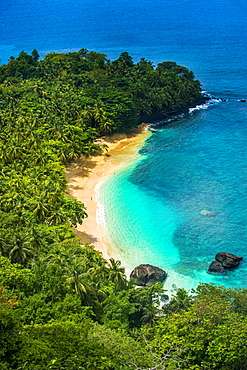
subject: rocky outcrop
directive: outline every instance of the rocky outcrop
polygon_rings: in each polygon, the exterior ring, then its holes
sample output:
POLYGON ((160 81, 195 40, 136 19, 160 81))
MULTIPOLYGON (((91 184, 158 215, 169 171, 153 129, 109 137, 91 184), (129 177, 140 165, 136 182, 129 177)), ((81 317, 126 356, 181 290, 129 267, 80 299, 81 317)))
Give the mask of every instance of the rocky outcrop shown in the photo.
POLYGON ((208 272, 215 273, 224 273, 225 271, 224 267, 218 262, 217 261, 213 261, 210 265, 208 269, 208 272))
POLYGON ((235 254, 224 252, 219 252, 215 257, 215 261, 212 262, 209 267, 208 270, 209 273, 224 273, 226 270, 236 268, 239 264, 243 257, 234 255, 235 254))
POLYGON ((215 258, 223 267, 227 269, 232 268, 234 268, 238 266, 240 262, 243 258, 244 257, 237 256, 231 253, 230 253, 221 252, 217 254, 215 258))
POLYGON ((163 282, 167 276, 167 273, 162 269, 158 267, 148 264, 142 264, 136 267, 135 267, 133 271, 131 272, 130 277, 131 278, 135 280, 135 284, 141 286, 151 286, 155 284, 157 282, 163 282))

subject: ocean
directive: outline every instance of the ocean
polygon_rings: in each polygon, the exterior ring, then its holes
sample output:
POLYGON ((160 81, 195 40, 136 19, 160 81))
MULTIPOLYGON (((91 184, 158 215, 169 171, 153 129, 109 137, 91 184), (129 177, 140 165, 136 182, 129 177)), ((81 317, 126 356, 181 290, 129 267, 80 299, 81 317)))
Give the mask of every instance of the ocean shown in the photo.
POLYGON ((130 269, 140 263, 151 263, 165 269, 169 274, 164 288, 172 289, 183 286, 187 289, 193 288, 201 282, 210 282, 233 288, 247 287, 247 113, 247 103, 239 101, 247 98, 247 47, 247 4, 241 0, 224 0, 217 2, 211 0, 196 2, 189 0, 137 0, 133 1, 121 0, 39 0, 2 0, 0 18, 0 64, 6 63, 10 55, 17 56, 22 49, 29 53, 36 47, 41 57, 52 51, 61 52, 74 51, 83 48, 105 53, 112 60, 118 57, 121 52, 128 51, 136 63, 142 56, 156 63, 170 60, 189 68, 201 82, 203 90, 215 97, 212 103, 191 111, 188 115, 162 126, 157 126, 133 162, 106 181, 100 189, 99 200, 104 209, 104 220, 110 242, 125 265, 130 269), (244 259, 239 268, 222 276, 215 276, 207 273, 207 269, 215 254, 222 251, 241 255, 244 259), (202 214, 205 210, 215 213, 212 217, 202 214))

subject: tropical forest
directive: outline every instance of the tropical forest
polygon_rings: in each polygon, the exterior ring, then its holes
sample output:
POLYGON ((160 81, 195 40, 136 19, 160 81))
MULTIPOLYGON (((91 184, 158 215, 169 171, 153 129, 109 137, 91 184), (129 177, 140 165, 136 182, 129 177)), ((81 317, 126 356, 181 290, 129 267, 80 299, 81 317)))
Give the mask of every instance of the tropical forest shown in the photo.
POLYGON ((142 57, 136 64, 127 52, 122 52, 117 60, 110 61, 105 54, 83 49, 77 52, 47 54, 41 61, 38 52, 35 48, 30 55, 21 50, 18 57, 10 57, 8 63, 0 66, 0 291, 0 370, 109 370, 132 369, 140 370, 189 369, 245 370, 247 366, 247 289, 228 289, 207 284, 200 285, 191 293, 180 287, 168 301, 161 282, 146 288, 136 287, 132 279, 127 279, 121 262, 112 258, 105 260, 92 244, 83 244, 76 236, 74 230, 87 216, 87 210, 83 203, 69 196, 65 174, 66 166, 81 156, 89 157, 99 154, 104 149, 97 143, 100 137, 118 132, 125 132, 144 122, 164 121, 171 116, 184 112, 204 100, 200 83, 188 69, 173 62, 167 61, 156 65, 142 57))

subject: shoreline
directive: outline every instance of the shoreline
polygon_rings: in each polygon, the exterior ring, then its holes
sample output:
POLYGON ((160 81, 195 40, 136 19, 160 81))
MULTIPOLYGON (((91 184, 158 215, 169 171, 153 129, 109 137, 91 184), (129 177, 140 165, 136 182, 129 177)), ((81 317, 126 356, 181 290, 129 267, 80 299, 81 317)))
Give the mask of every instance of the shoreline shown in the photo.
MULTIPOLYGON (((138 151, 143 145, 147 138, 151 136, 152 132, 146 129, 151 124, 142 124, 137 128, 126 133, 116 134, 112 136, 101 138, 97 143, 108 144, 108 150, 104 150, 101 154, 87 158, 83 156, 71 163, 66 169, 66 176, 68 180, 68 185, 67 187, 69 195, 81 202, 85 205, 88 217, 84 219, 82 225, 78 225, 74 230, 76 236, 80 239, 82 244, 88 243, 94 245, 96 251, 101 252, 104 259, 108 260, 112 257, 117 260, 120 260, 122 265, 125 269, 126 276, 129 277, 132 270, 127 260, 122 259, 115 248, 111 245, 108 239, 107 232, 98 219, 98 214, 100 210, 98 200, 99 187, 113 174, 127 165, 138 156, 138 151)), ((167 276, 162 286, 170 298, 178 288, 186 287, 187 290, 195 289, 202 281, 179 274, 171 268, 165 269, 167 276)))
POLYGON ((107 238, 106 230, 99 223, 97 219, 98 207, 98 202, 97 189, 103 182, 117 171, 124 167, 138 155, 138 151, 143 145, 145 141, 152 133, 146 129, 150 124, 140 124, 137 128, 125 133, 115 134, 109 137, 104 137, 97 142, 103 144, 107 144, 109 150, 105 150, 99 155, 87 158, 83 156, 71 163, 66 169, 66 176, 68 180, 68 189, 69 195, 81 202, 84 203, 88 217, 84 219, 82 225, 78 225, 74 230, 75 234, 79 237, 83 244, 88 243, 93 244, 96 250, 100 251, 105 259, 109 259, 110 257, 117 258, 113 252, 107 238))

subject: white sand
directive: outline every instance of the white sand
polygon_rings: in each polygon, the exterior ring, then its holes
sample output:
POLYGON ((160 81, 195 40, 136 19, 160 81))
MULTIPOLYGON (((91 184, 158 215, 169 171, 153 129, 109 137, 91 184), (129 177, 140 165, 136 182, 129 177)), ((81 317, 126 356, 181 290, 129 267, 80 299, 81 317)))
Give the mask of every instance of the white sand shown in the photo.
POLYGON ((118 134, 102 139, 101 142, 108 144, 108 152, 104 151, 102 155, 94 156, 88 158, 82 157, 78 160, 72 163, 67 169, 66 175, 69 181, 68 189, 71 196, 82 202, 86 206, 88 217, 84 220, 82 225, 78 225, 75 231, 76 235, 81 239, 82 243, 92 243, 97 250, 101 251, 104 258, 108 259, 111 255, 111 247, 107 240, 107 236, 101 226, 97 222, 97 195, 96 191, 98 184, 102 184, 106 179, 121 168, 127 165, 131 160, 135 158, 139 150, 142 146, 147 137, 151 135, 150 131, 146 130, 147 124, 143 124, 136 129, 124 134, 118 134))

